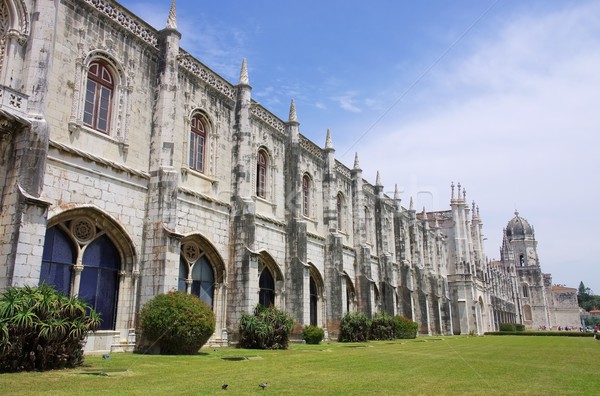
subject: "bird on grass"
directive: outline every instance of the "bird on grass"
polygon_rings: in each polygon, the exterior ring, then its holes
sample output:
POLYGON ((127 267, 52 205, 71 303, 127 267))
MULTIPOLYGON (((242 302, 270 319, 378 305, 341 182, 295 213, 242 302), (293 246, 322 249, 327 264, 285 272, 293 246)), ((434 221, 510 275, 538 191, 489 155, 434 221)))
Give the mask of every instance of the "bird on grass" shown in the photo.
POLYGON ((221 385, 222 390, 227 390, 228 386, 229 385, 225 383, 221 385))
POLYGON ((110 355, 109 354, 105 354, 101 357, 105 360, 110 359, 110 355))
POLYGON ((267 388, 268 384, 266 381, 265 383, 263 383, 259 384, 259 388, 260 386, 264 391, 267 388))

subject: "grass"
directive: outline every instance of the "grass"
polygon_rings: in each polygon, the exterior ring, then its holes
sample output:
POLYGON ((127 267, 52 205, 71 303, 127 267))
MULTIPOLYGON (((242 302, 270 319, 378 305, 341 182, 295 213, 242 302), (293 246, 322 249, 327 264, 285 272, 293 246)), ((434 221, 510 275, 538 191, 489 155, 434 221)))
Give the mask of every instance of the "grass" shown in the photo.
POLYGON ((83 367, 70 370, 8 374, 0 374, 0 393, 14 395, 30 395, 44 393, 54 395, 85 395, 108 394, 147 395, 165 394, 178 395, 218 394, 239 395, 270 393, 296 395, 336 394, 351 395, 429 394, 522 395, 567 395, 596 394, 600 388, 600 342, 591 338, 493 336, 480 337, 422 337, 415 340, 401 340, 390 342, 371 342, 363 344, 325 343, 318 345, 292 345, 287 351, 269 351, 228 348, 206 349, 194 356, 152 356, 132 354, 112 354, 108 361, 99 356, 88 356, 83 367), (268 388, 263 391, 257 384, 268 381, 268 388), (226 392, 221 389, 222 382, 230 384, 226 392))

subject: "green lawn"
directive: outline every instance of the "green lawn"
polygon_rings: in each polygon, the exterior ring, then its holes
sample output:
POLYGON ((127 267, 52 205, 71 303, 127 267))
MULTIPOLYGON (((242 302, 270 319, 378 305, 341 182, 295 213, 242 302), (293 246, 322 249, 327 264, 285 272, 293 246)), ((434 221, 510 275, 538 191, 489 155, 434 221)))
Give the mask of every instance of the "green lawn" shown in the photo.
POLYGON ((388 394, 478 394, 591 395, 600 393, 600 342, 591 338, 498 336, 472 337, 421 337, 415 340, 400 340, 392 342, 372 342, 364 344, 324 343, 320 345, 292 345, 288 351, 269 351, 228 348, 206 349, 196 356, 151 356, 131 354, 113 354, 107 361, 98 356, 88 356, 83 367, 77 369, 36 373, 0 374, 0 394, 15 395, 45 394, 60 395, 128 394, 132 395, 261 394, 265 392, 277 394, 340 394, 345 395, 388 394), (257 384, 268 381, 268 387, 264 392, 257 384), (230 384, 227 391, 220 390, 223 382, 230 384), (243 360, 225 360, 238 357, 243 360))

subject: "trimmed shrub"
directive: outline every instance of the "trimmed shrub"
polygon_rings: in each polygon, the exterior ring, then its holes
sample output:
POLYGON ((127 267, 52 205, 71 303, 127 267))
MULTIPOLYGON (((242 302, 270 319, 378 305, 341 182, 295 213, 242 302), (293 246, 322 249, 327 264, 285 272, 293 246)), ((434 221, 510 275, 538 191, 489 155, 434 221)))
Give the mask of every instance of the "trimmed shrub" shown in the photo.
POLYGON ((515 331, 525 331, 525 325, 521 324, 515 324, 515 331))
POLYGON ((158 295, 146 303, 140 311, 139 325, 143 337, 152 344, 158 346, 160 354, 181 354, 188 355, 195 354, 208 340, 215 331, 215 316, 211 308, 206 305, 201 299, 194 295, 177 291, 158 295))
POLYGON ((313 325, 309 325, 304 327, 303 332, 303 337, 304 341, 308 344, 319 344, 323 340, 324 336, 324 331, 323 329, 313 325))
POLYGON ((254 349, 288 349, 289 337, 293 324, 293 320, 291 316, 285 312, 274 307, 265 307, 260 304, 256 306, 253 316, 242 312, 240 323, 240 347, 254 349))
POLYGON ((397 339, 412 339, 416 338, 418 329, 418 324, 410 319, 399 315, 394 317, 395 327, 395 335, 397 339))
POLYGON ((369 333, 371 326, 371 321, 365 314, 354 312, 348 312, 342 319, 340 326, 340 333, 338 339, 341 342, 366 342, 369 338, 369 333))
POLYGON ((88 332, 96 330, 100 324, 100 317, 88 304, 77 298, 69 298, 46 284, 36 287, 8 288, 0 296, 0 372, 10 372, 69 368, 81 365, 84 359, 83 349, 88 332))
POLYGON ((500 331, 508 331, 512 332, 516 331, 516 325, 513 323, 500 323, 499 328, 500 331))
POLYGON ((371 322, 370 332, 369 339, 374 340, 392 340, 396 338, 396 322, 394 317, 390 316, 385 313, 376 313, 373 318, 371 322))

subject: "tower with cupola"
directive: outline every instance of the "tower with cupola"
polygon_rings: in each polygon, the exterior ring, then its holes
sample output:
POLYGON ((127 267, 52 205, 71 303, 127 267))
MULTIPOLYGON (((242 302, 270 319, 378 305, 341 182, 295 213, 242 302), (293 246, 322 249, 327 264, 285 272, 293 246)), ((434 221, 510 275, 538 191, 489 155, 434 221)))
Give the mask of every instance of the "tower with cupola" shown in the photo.
POLYGON ((508 223, 504 231, 503 246, 501 250, 501 260, 505 268, 509 268, 509 272, 514 274, 517 308, 517 313, 521 322, 529 329, 547 328, 551 327, 548 305, 547 285, 545 283, 537 252, 537 242, 535 238, 534 230, 527 220, 521 217, 517 211, 514 217, 508 223))

